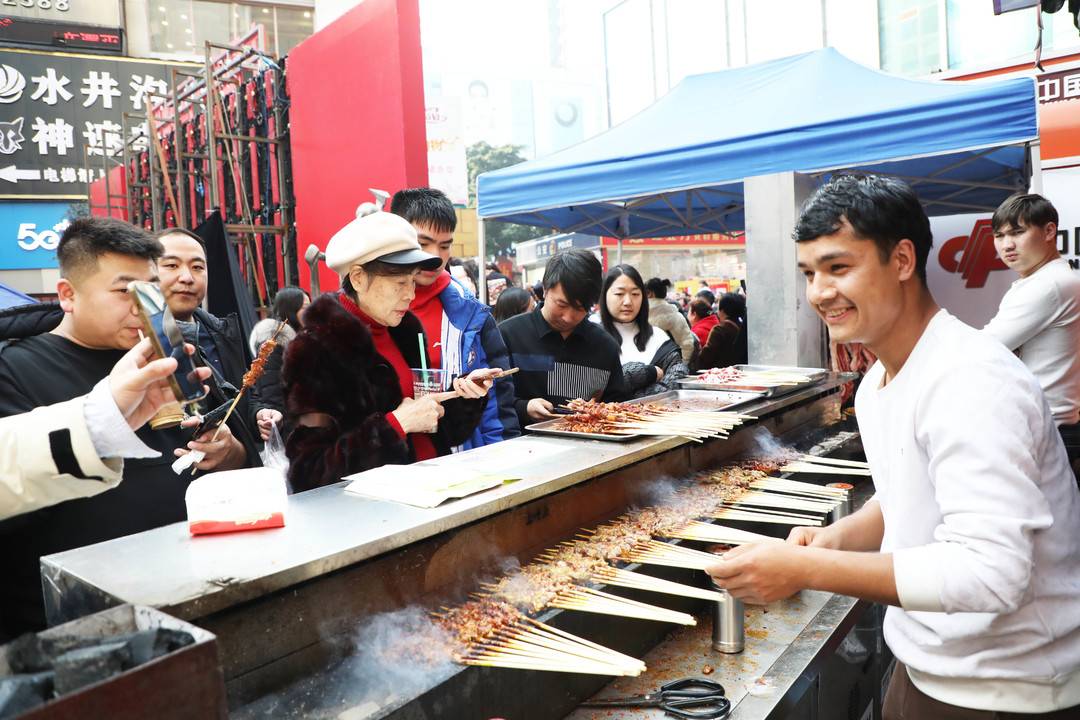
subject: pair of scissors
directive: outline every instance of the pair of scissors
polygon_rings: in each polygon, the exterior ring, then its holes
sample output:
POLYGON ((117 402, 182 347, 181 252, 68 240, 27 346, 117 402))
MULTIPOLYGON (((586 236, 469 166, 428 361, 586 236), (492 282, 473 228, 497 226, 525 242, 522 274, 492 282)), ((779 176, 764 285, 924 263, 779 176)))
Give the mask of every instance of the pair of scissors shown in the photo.
POLYGON ((582 707, 597 707, 601 708, 628 707, 659 708, 669 716, 688 719, 715 720, 722 720, 727 717, 731 709, 731 704, 722 685, 714 681, 701 678, 688 678, 665 684, 655 693, 619 698, 590 700, 582 703, 582 707))

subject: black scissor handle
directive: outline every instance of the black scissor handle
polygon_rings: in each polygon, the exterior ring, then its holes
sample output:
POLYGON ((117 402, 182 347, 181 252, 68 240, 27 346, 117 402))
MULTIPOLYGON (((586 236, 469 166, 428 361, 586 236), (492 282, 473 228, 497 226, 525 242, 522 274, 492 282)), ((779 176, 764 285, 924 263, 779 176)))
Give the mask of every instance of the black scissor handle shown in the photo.
POLYGON ((688 720, 722 720, 728 717, 731 709, 731 704, 729 699, 721 695, 714 695, 708 697, 688 698, 668 700, 661 704, 661 708, 667 715, 688 720))
POLYGON ((685 678, 665 684, 661 687, 661 691, 671 696, 694 697, 713 695, 725 696, 725 689, 720 683, 704 678, 685 678))

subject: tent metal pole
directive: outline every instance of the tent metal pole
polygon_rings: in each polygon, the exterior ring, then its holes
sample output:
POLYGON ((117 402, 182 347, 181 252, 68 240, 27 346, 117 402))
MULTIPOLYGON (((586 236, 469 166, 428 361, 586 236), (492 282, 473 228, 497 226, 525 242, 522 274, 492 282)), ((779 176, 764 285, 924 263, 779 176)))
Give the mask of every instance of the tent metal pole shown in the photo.
POLYGON ((1043 193, 1043 178, 1041 160, 1041 148, 1039 139, 1028 143, 1029 159, 1031 166, 1030 188, 1029 192, 1042 195, 1043 193))
POLYGON ((480 302, 487 305, 488 300, 488 292, 486 278, 487 272, 485 259, 487 254, 486 243, 485 222, 483 218, 477 215, 477 252, 478 270, 477 289, 480 302))

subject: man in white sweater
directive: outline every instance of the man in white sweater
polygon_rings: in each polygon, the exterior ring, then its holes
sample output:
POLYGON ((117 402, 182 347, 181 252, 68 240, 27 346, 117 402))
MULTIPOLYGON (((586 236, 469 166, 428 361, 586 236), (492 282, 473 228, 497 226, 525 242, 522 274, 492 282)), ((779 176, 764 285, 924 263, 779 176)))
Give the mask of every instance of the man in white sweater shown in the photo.
POLYGON ((998 341, 961 323, 936 305, 925 283, 925 267, 932 243, 929 221, 910 187, 891 178, 840 176, 820 188, 806 205, 795 230, 799 266, 807 280, 807 297, 838 342, 864 342, 879 358, 865 376, 856 397, 856 413, 877 493, 861 510, 831 526, 794 529, 787 543, 742 546, 731 551, 709 571, 721 586, 750 601, 769 602, 808 588, 840 593, 888 604, 884 637, 899 661, 884 702, 885 720, 953 718, 987 720, 1020 716, 1059 719, 1080 717, 1080 497, 1048 406, 1032 373, 998 341))
POLYGON ((992 221, 996 249, 1003 262, 1020 275, 1003 297, 997 315, 984 327, 984 332, 996 338, 1017 355, 1036 377, 1045 394, 1072 464, 1080 457, 1080 272, 1072 269, 1057 249, 1058 212, 1049 201, 1037 194, 1017 194, 1006 199, 993 214, 992 221))

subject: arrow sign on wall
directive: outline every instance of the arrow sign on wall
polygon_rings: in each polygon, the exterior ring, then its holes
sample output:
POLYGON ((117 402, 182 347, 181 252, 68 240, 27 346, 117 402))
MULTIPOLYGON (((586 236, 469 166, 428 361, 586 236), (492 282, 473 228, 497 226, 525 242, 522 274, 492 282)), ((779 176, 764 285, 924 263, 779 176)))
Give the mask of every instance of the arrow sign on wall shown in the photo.
POLYGON ((4 168, 0 168, 0 178, 9 182, 16 183, 20 180, 40 180, 41 176, 41 171, 36 169, 18 169, 14 164, 4 168))

